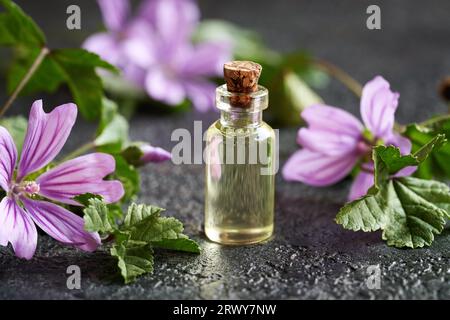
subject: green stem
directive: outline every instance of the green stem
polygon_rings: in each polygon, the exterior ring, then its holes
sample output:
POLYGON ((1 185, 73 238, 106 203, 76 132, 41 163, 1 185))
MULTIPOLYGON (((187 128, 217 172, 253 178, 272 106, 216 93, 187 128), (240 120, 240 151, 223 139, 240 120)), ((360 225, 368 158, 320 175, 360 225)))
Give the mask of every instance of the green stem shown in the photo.
POLYGON ((419 123, 420 126, 429 126, 437 123, 442 121, 449 120, 450 118, 450 114, 444 114, 439 116, 438 116, 424 121, 419 123))
POLYGON ((70 160, 81 155, 82 155, 91 149, 95 148, 95 146, 94 142, 90 141, 90 142, 84 144, 67 155, 59 162, 64 162, 68 160, 70 160))
POLYGON ((0 116, 1 118, 10 107, 20 93, 36 71, 50 51, 47 47, 43 47, 34 61, 30 68, 19 83, 15 90, 14 90, 12 94, 0 110, 0 116))
POLYGON ((325 72, 339 81, 343 84, 358 97, 360 98, 362 94, 362 85, 356 80, 343 70, 335 65, 327 61, 318 59, 313 62, 318 68, 325 72))

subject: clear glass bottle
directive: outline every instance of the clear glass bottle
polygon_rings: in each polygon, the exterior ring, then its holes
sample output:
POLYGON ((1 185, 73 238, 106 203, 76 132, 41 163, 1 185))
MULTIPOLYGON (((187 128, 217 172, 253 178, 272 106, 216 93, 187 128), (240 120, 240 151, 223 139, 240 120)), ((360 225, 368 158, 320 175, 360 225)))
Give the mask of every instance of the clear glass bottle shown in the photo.
POLYGON ((216 88, 216 105, 221 113, 220 119, 210 126, 206 134, 206 147, 205 152, 206 168, 205 225, 205 233, 210 240, 224 244, 247 244, 256 243, 271 237, 274 227, 274 200, 276 161, 276 138, 274 130, 262 120, 262 111, 268 107, 268 90, 258 84, 257 91, 248 94, 234 93, 227 90, 227 85, 216 88), (234 107, 234 101, 246 100, 246 108, 234 107))

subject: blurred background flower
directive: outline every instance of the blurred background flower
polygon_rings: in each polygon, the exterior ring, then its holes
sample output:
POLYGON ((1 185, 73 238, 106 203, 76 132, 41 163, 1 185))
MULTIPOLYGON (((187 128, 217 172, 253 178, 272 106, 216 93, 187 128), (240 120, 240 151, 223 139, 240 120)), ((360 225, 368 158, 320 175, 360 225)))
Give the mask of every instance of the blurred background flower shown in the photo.
MULTIPOLYGON (((216 85, 207 79, 220 75, 223 63, 230 59, 230 46, 227 42, 210 40, 192 44, 191 37, 199 22, 200 13, 196 3, 190 0, 146 0, 141 2, 135 14, 131 16, 129 0, 98 0, 102 14, 106 31, 89 37, 83 45, 86 49, 97 53, 104 59, 122 69, 124 79, 143 90, 152 98, 171 106, 181 105, 186 98, 191 101, 194 107, 201 111, 206 111, 214 106, 214 93, 216 85)), ((102 73, 107 78, 113 75, 102 73)))

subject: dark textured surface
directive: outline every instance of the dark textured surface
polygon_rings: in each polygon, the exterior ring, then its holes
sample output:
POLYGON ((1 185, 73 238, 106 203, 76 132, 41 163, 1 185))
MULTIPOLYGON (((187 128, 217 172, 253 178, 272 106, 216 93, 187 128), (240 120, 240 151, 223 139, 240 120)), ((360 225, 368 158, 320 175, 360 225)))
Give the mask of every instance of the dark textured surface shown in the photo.
MULTIPOLYGON (((140 278, 135 284, 126 286, 110 275, 115 271, 113 260, 103 251, 87 254, 62 246, 45 236, 40 236, 37 253, 32 261, 15 259, 10 250, 0 249, 0 299, 9 298, 129 299, 202 298, 258 298, 295 299, 299 298, 346 299, 350 298, 431 299, 450 299, 450 229, 446 229, 430 248, 415 250, 401 250, 387 247, 378 233, 367 234, 345 231, 332 220, 345 199, 349 183, 345 181, 333 187, 318 189, 277 179, 276 236, 267 243, 245 247, 226 247, 208 242, 201 231, 203 204, 203 167, 199 165, 182 165, 163 164, 146 166, 142 178, 142 191, 138 201, 156 204, 167 208, 167 213, 183 220, 188 234, 200 242, 203 249, 202 255, 178 254, 163 252, 157 254, 154 274, 140 278), (82 269, 82 290, 68 290, 66 286, 66 267, 76 264, 82 269), (368 290, 366 283, 368 266, 380 264, 382 273, 380 290, 368 290)), ((436 112, 445 112, 445 107, 436 94, 436 82, 450 71, 450 3, 446 1, 379 1, 382 11, 382 31, 365 30, 365 9, 369 3, 365 1, 286 1, 201 1, 205 16, 226 18, 259 31, 275 49, 291 50, 301 46, 309 48, 319 56, 331 60, 344 68, 362 82, 377 74, 383 74, 402 95, 398 113, 400 121, 420 120, 436 112), (257 8, 249 12, 251 4, 257 8)), ((49 42, 69 46, 78 45, 83 37, 99 27, 98 14, 93 1, 29 1, 20 1, 51 35, 49 42), (80 2, 86 24, 83 31, 71 33, 63 28, 66 4, 80 2), (46 19, 49 11, 62 13, 54 15, 55 19, 46 19)), ((201 115, 193 112, 174 115, 157 115, 143 112, 132 119, 132 137, 170 148, 174 144, 169 140, 172 130, 179 127, 192 128, 193 120, 204 119, 204 129, 216 118, 215 114, 201 115)), ((328 103, 342 106, 358 114, 358 101, 339 84, 333 82, 322 93, 328 103)), ((282 164, 296 148, 295 141, 296 129, 281 129, 280 155, 282 164)), ((71 149, 82 143, 95 129, 93 125, 79 121, 65 150, 71 149)), ((64 94, 47 98, 47 106, 68 101, 64 94)), ((24 109, 30 100, 20 99, 16 110, 24 109)), ((276 100, 270 105, 276 108, 276 100)))

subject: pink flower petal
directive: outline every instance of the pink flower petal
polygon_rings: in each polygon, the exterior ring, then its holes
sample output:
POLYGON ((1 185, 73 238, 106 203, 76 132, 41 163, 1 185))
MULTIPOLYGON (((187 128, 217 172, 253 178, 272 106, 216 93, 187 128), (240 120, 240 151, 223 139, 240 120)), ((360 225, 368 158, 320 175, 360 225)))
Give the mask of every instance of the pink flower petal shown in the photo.
POLYGON ((148 94, 153 98, 160 101, 164 102, 170 105, 177 105, 181 103, 185 99, 186 95, 185 91, 182 85, 176 77, 177 76, 172 75, 161 67, 154 66, 148 70, 145 82, 145 86, 148 94))
POLYGON ((130 13, 130 7, 129 0, 97 0, 100 7, 103 18, 104 23, 109 30, 117 32, 121 31, 125 26, 130 13))
POLYGON ((37 243, 37 230, 32 220, 22 208, 12 199, 8 197, 4 197, 0 204, 0 245, 5 246, 10 242, 12 245, 15 253, 17 257, 28 259, 28 260, 32 258, 35 252, 37 243))
POLYGON ((123 62, 121 49, 119 43, 114 36, 108 33, 98 33, 92 35, 83 43, 82 47, 88 50, 97 54, 104 60, 114 65, 121 66, 123 62))
POLYGON ((197 110, 201 112, 205 112, 214 108, 215 94, 215 85, 207 81, 197 80, 192 80, 185 83, 186 92, 193 105, 197 110))
POLYGON ((343 134, 358 138, 360 137, 363 130, 363 125, 355 116, 344 110, 335 107, 324 105, 314 105, 307 108, 302 112, 301 116, 306 122, 311 130, 319 130, 342 135, 343 134))
POLYGON ((0 126, 0 186, 3 190, 7 191, 9 190, 9 186, 12 180, 13 174, 17 159, 17 150, 13 140, 9 133, 4 127, 0 126))
POLYGON ((402 169, 395 174, 394 177, 406 177, 412 175, 417 169, 417 167, 415 166, 409 166, 402 169))
POLYGON ((332 132, 325 130, 319 129, 301 128, 299 131, 297 140, 300 145, 310 150, 332 156, 353 153, 356 149, 358 145, 359 139, 353 135, 350 135, 346 133, 341 134, 336 132, 332 132))
POLYGON ((110 155, 102 153, 93 153, 67 161, 50 170, 38 177, 36 181, 40 187, 39 195, 64 203, 75 205, 80 205, 72 199, 79 194, 90 193, 101 195, 106 203, 111 203, 116 202, 122 198, 124 191, 122 184, 115 180, 111 181, 103 180, 103 178, 115 170, 115 159, 110 155))
POLYGON ((159 147, 155 147, 148 144, 145 144, 140 146, 140 148, 143 153, 143 155, 140 160, 145 163, 158 163, 166 161, 171 159, 172 157, 171 153, 159 147))
POLYGON ((223 43, 209 42, 204 42, 190 48, 187 48, 184 54, 184 64, 181 66, 183 74, 190 77, 205 76, 219 76, 223 71, 223 64, 231 59, 231 48, 223 43))
POLYGON ((347 154, 336 156, 329 156, 306 149, 302 149, 293 154, 288 160, 283 168, 282 173, 285 180, 292 181, 298 181, 315 186, 324 186, 331 185, 339 181, 349 174, 357 160, 357 156, 353 154, 347 154))
POLYGON ((360 107, 361 115, 364 123, 376 138, 384 138, 391 133, 394 123, 394 115, 398 104, 399 94, 391 91, 389 83, 382 76, 377 76, 366 84, 363 89, 360 107))
POLYGON ((412 144, 410 140, 406 138, 395 132, 392 132, 388 137, 385 142, 386 145, 391 145, 395 146, 399 148, 402 155, 406 155, 410 153, 412 148, 412 144))
POLYGON ((43 111, 42 104, 42 100, 38 100, 33 103, 29 119, 28 127, 23 147, 21 158, 19 162, 17 181, 20 181, 23 177, 44 167, 56 157, 64 145, 68 137, 75 122, 77 114, 77 106, 71 103, 62 105, 56 108, 48 114, 43 111))
POLYGON ((100 245, 101 241, 98 233, 90 233, 84 230, 84 219, 61 207, 52 203, 44 201, 37 201, 26 198, 22 198, 25 208, 35 223, 45 232, 56 240, 65 244, 72 245, 89 252, 94 251, 100 245))
POLYGON ((139 10, 140 16, 146 19, 153 25, 156 31, 164 42, 169 54, 182 43, 188 41, 199 20, 200 14, 199 9, 194 1, 190 0, 155 0, 151 1, 145 1, 139 10))
POLYGON ((348 198, 349 202, 357 199, 365 195, 366 195, 367 191, 374 185, 374 177, 373 173, 368 172, 364 171, 360 171, 353 182, 351 186, 350 192, 348 198))
POLYGON ((142 68, 147 68, 158 62, 157 59, 158 39, 154 33, 154 31, 149 23, 142 19, 137 19, 127 28, 126 36, 123 40, 122 45, 125 57, 131 62, 142 68))

